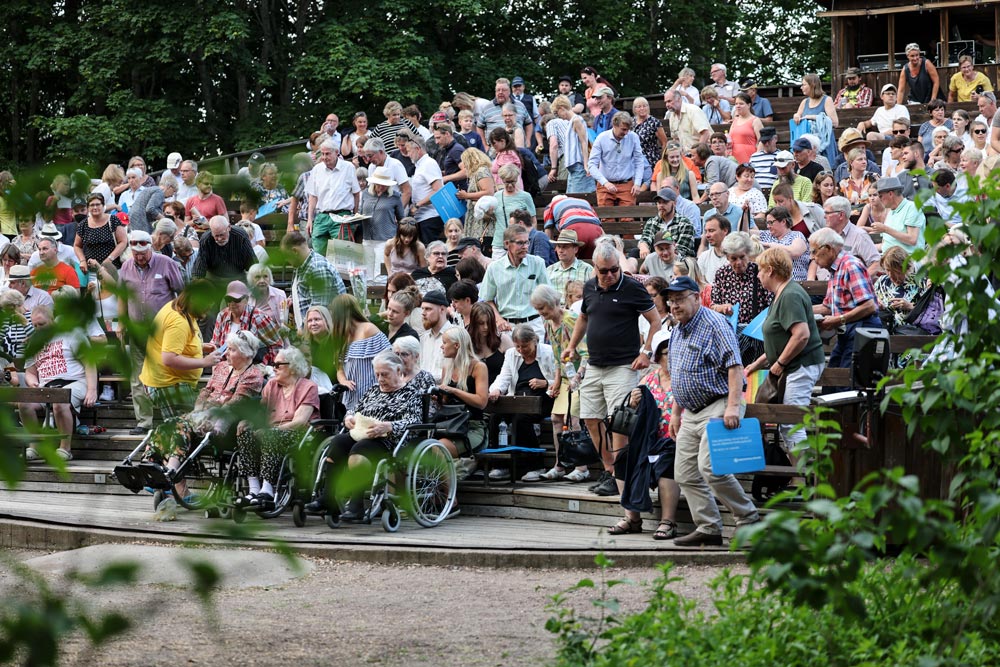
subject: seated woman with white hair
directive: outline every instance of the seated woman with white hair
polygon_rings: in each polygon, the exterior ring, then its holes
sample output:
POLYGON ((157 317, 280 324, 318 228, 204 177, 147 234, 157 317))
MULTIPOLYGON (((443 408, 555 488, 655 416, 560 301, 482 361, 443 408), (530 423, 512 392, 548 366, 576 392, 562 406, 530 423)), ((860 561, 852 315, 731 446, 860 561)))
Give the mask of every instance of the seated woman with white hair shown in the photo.
POLYGON ((393 352, 401 359, 403 366, 403 381, 412 386, 422 395, 437 386, 437 381, 431 373, 421 368, 420 361, 421 344, 419 339, 412 336, 404 336, 397 339, 392 345, 393 352))
POLYGON ((304 355, 297 349, 288 347, 279 350, 274 361, 275 375, 263 390, 262 401, 267 411, 270 428, 257 429, 247 422, 241 422, 237 430, 237 464, 241 475, 247 479, 250 493, 236 501, 240 507, 252 506, 266 508, 274 501, 274 488, 284 455, 297 444, 313 416, 319 412, 319 397, 316 384, 308 379, 311 368, 304 355))
POLYGON ((287 296, 284 291, 274 286, 274 278, 271 270, 265 263, 256 263, 249 268, 246 275, 250 293, 248 306, 257 309, 266 314, 273 320, 283 327, 287 324, 288 309, 285 304, 287 296))
MULTIPOLYGON (((551 346, 539 341, 538 335, 530 325, 520 324, 513 329, 512 336, 514 346, 505 352, 503 365, 500 375, 489 387, 489 400, 494 401, 502 395, 513 396, 537 396, 543 398, 543 405, 537 419, 550 414, 553 400, 548 394, 549 388, 553 386, 556 378, 556 362, 551 346)), ((528 447, 530 442, 538 442, 530 420, 520 420, 517 435, 518 442, 528 447)))
POLYGON ((316 496, 305 508, 308 513, 319 513, 334 505, 334 500, 327 495, 334 491, 339 497, 336 502, 349 499, 340 518, 345 521, 359 520, 363 515, 363 491, 370 487, 375 464, 388 456, 407 428, 421 420, 421 398, 414 386, 404 381, 402 360, 392 350, 383 350, 372 359, 377 382, 361 396, 354 413, 345 418, 345 426, 350 430, 333 437, 331 444, 331 457, 323 462, 322 482, 316 496), (335 485, 328 484, 330 467, 337 468, 335 485))

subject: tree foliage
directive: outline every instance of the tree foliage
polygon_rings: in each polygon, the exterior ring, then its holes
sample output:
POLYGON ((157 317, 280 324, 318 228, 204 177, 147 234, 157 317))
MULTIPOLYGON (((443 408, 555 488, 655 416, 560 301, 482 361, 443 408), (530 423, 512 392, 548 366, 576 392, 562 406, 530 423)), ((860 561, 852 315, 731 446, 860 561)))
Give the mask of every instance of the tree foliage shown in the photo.
POLYGON ((731 77, 752 76, 765 83, 782 83, 827 61, 829 25, 814 16, 815 5, 808 0, 737 1, 630 0, 611 3, 588 0, 429 0, 373 0, 362 5, 320 0, 177 0, 166 5, 139 5, 121 0, 60 0, 52 3, 9 0, 0 4, 0 35, 5 45, 5 61, 0 67, 0 167, 68 158, 97 167, 141 153, 156 166, 172 150, 199 157, 302 138, 332 109, 344 117, 362 108, 378 123, 384 103, 392 98, 430 110, 462 89, 488 98, 496 76, 524 76, 532 93, 552 94, 558 77, 592 64, 625 95, 657 92, 672 83, 680 67, 691 64, 704 84, 711 61, 729 62, 731 77))

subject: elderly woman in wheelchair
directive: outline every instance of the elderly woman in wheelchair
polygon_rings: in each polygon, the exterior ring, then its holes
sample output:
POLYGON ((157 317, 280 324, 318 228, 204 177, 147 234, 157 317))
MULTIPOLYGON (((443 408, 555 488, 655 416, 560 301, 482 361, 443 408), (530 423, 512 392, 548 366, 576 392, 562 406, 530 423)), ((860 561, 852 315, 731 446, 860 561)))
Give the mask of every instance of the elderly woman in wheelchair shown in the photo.
POLYGON ((349 499, 339 519, 346 521, 357 521, 364 518, 363 494, 370 487, 373 476, 373 465, 390 456, 396 443, 400 441, 409 427, 421 420, 421 395, 413 385, 406 382, 403 375, 404 364, 399 356, 390 350, 383 350, 372 359, 377 382, 360 398, 356 411, 345 418, 345 427, 349 430, 333 437, 328 443, 327 454, 322 463, 323 470, 312 501, 305 506, 306 512, 313 514, 326 512, 336 514, 332 491, 340 498, 349 499), (334 469, 335 483, 330 485, 331 465, 334 469))
POLYGON ((284 348, 277 353, 274 361, 275 375, 263 390, 262 399, 267 411, 270 428, 257 431, 251 423, 244 421, 239 424, 236 437, 238 469, 247 482, 247 494, 236 498, 236 509, 266 511, 274 506, 275 492, 283 466, 285 455, 302 440, 312 418, 319 410, 319 398, 317 385, 307 378, 312 368, 302 352, 294 348, 284 348))

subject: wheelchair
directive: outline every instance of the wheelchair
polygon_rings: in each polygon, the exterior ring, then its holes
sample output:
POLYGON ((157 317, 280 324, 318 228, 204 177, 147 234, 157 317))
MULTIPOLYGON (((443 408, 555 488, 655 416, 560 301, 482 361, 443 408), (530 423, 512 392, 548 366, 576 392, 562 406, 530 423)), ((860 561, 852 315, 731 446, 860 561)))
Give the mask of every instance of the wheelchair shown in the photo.
MULTIPOLYGON (((457 492, 457 475, 454 460, 445 445, 433 437, 439 426, 432 423, 420 423, 408 426, 388 457, 380 460, 376 466, 371 487, 363 496, 363 513, 358 523, 370 524, 378 517, 385 532, 395 532, 400 528, 403 510, 421 526, 427 528, 437 526, 451 514, 457 492)), ((332 436, 323 441, 312 460, 315 473, 309 495, 303 494, 292 503, 293 522, 300 527, 305 525, 307 514, 305 504, 308 498, 317 496, 324 484, 323 461, 331 454, 332 436)), ((332 500, 334 507, 326 509, 322 515, 330 529, 340 528, 340 508, 332 500)), ((424 401, 424 415, 426 419, 429 394, 424 401)))
POLYGON ((233 456, 233 482, 225 506, 232 519, 237 523, 242 523, 250 512, 263 519, 276 518, 292 507, 295 526, 301 527, 306 524, 301 509, 312 490, 312 485, 307 486, 313 479, 311 472, 321 459, 314 452, 324 451, 324 446, 341 427, 346 411, 341 399, 348 387, 335 383, 330 394, 321 395, 319 417, 311 421, 299 442, 286 453, 281 462, 274 486, 274 502, 259 506, 243 506, 237 501, 249 492, 248 481, 236 473, 237 454, 233 456), (314 446, 318 433, 329 435, 318 448, 314 446))
POLYGON ((124 487, 136 494, 145 489, 153 489, 153 505, 154 511, 167 495, 171 494, 179 506, 190 511, 203 511, 206 518, 229 517, 229 501, 236 479, 235 451, 220 448, 213 441, 214 432, 206 433, 194 447, 184 457, 179 467, 173 471, 155 456, 152 460, 139 460, 149 447, 155 431, 149 431, 139 444, 113 471, 115 479, 124 487), (179 492, 179 485, 184 480, 188 485, 188 496, 179 492), (208 449, 214 456, 202 456, 208 449))

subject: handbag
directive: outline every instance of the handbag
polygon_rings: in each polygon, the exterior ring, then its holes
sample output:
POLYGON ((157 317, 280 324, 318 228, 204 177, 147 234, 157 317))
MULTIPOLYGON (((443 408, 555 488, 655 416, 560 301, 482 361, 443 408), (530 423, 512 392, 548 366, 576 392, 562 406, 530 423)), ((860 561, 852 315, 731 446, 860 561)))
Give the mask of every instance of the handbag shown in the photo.
POLYGON ((434 417, 433 423, 436 425, 435 436, 454 437, 466 437, 469 430, 470 413, 464 404, 453 404, 440 406, 434 417))
POLYGON ((764 381, 758 389, 754 402, 760 404, 782 404, 787 382, 787 372, 783 372, 776 378, 775 374, 769 372, 764 381))
MULTIPOLYGON (((581 466, 588 466, 600 462, 601 458, 598 450, 595 446, 589 432, 585 427, 578 431, 564 431, 558 435, 558 451, 557 464, 566 469, 575 468, 581 466)), ((571 419, 572 392, 569 393, 567 405, 567 419, 571 419)))
POLYGON ((609 426, 609 430, 614 433, 630 436, 638 418, 638 414, 637 410, 629 405, 631 392, 623 400, 621 404, 616 407, 610 419, 609 426))

